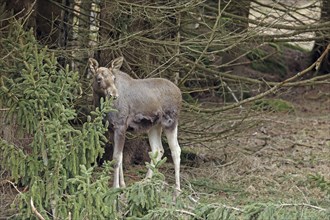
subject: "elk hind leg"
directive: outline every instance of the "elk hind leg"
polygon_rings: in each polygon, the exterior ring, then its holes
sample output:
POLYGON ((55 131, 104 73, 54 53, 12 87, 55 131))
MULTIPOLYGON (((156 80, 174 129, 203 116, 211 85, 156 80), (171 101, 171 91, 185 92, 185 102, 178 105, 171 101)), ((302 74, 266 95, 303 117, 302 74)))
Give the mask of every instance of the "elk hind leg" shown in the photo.
MULTIPOLYGON (((156 125, 150 129, 148 133, 149 143, 151 148, 152 154, 157 154, 156 161, 157 162, 161 159, 164 153, 164 151, 161 140, 162 127, 160 125, 156 125)), ((149 168, 147 173, 146 178, 151 178, 153 174, 152 170, 149 168)), ((151 165, 154 165, 153 161, 151 159, 151 165)))

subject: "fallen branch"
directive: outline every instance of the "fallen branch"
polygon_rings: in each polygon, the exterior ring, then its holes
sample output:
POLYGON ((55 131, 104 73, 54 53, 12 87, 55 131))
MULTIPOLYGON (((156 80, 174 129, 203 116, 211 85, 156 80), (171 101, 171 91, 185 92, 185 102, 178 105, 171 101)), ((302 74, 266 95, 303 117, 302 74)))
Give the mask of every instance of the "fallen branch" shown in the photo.
POLYGON ((268 90, 255 96, 230 105, 219 108, 213 109, 206 109, 198 107, 195 106, 184 102, 184 106, 191 110, 199 112, 208 113, 213 113, 220 112, 235 108, 242 105, 262 98, 272 93, 277 93, 275 92, 286 84, 300 77, 301 77, 310 71, 315 67, 317 69, 324 58, 329 51, 330 49, 330 44, 329 44, 322 54, 317 60, 317 61, 304 70, 289 78, 277 84, 268 90))
MULTIPOLYGON (((42 220, 46 220, 45 219, 38 211, 35 207, 33 201, 32 197, 31 196, 30 203, 32 211, 38 218, 38 219, 42 220)), ((8 183, 12 185, 13 188, 14 186, 14 188, 19 194, 23 194, 22 193, 12 181, 8 180, 5 180, 1 182, 1 184, 8 183)))
POLYGON ((287 207, 293 206, 293 207, 297 206, 301 206, 310 208, 315 209, 321 211, 327 211, 327 209, 312 205, 310 204, 303 203, 299 204, 284 204, 278 205, 278 208, 287 207))
MULTIPOLYGON (((177 209, 176 212, 179 212, 184 214, 189 215, 195 218, 197 217, 196 214, 193 213, 189 211, 181 209, 177 209)), ((203 218, 199 218, 197 219, 201 219, 203 218)))
MULTIPOLYGON (((245 82, 251 84, 263 84, 267 83, 267 85, 271 86, 275 86, 281 83, 282 82, 265 82, 264 80, 260 80, 242 76, 234 75, 229 72, 221 72, 206 67, 201 64, 196 64, 196 67, 204 72, 216 75, 227 81, 238 81, 245 82)), ((325 75, 313 77, 313 78, 296 82, 289 82, 283 85, 282 87, 301 86, 321 84, 330 84, 330 82, 328 81, 319 81, 325 79, 330 78, 330 74, 325 74, 325 75)), ((180 58, 183 62, 193 64, 193 61, 190 60, 182 56, 180 58)))
POLYGON ((46 220, 45 219, 37 210, 34 205, 32 197, 31 196, 30 203, 32 211, 38 218, 38 219, 42 220, 46 220))
POLYGON ((14 188, 19 194, 23 194, 22 193, 12 181, 8 180, 5 180, 1 182, 0 185, 4 185, 4 183, 8 183, 12 185, 13 188, 14 186, 14 188))

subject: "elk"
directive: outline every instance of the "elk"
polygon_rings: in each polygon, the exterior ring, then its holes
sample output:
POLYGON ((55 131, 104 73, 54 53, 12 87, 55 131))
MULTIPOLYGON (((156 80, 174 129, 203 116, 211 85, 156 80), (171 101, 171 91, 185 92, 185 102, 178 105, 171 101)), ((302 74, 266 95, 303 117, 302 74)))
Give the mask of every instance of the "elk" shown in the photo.
MULTIPOLYGON (((165 133, 171 153, 174 165, 175 173, 175 188, 178 193, 180 190, 180 158, 181 150, 177 138, 179 113, 181 108, 182 97, 180 89, 173 83, 168 80, 161 78, 135 79, 120 70, 123 63, 123 57, 118 57, 112 61, 109 68, 105 67, 100 67, 97 61, 91 57, 89 60, 89 68, 94 76, 93 85, 93 96, 95 108, 100 106, 100 98, 113 97, 113 107, 116 111, 109 112, 106 119, 109 121, 110 127, 113 131, 113 147, 114 173, 113 184, 114 188, 125 187, 123 168, 123 150, 125 142, 125 135, 127 131, 132 132, 140 132, 147 133, 152 153, 156 155, 156 161, 160 160, 164 153, 161 139, 162 131, 165 133)), ((146 178, 151 178, 153 173, 151 169, 148 169, 146 178)))

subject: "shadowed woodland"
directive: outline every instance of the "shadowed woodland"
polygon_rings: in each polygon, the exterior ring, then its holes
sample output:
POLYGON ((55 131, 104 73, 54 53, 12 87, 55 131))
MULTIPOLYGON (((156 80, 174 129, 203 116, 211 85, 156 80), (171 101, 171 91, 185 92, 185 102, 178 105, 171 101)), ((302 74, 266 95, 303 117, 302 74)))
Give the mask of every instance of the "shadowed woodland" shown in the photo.
POLYGON ((252 219, 328 219, 330 215, 330 60, 329 56, 330 22, 330 0, 299 1, 243 0, 206 1, 202 0, 141 0, 137 1, 123 0, 1 0, 0 6, 0 219, 252 219), (158 155, 151 155, 147 136, 135 133, 127 133, 124 154, 124 172, 127 188, 112 189, 112 143, 108 142, 111 133, 103 122, 104 116, 112 110, 112 100, 103 100, 100 109, 93 106, 91 73, 88 67, 88 58, 95 58, 103 66, 108 67, 111 61, 120 56, 125 57, 121 69, 133 78, 140 79, 159 77, 169 79, 181 89, 183 102, 179 123, 179 141, 181 148, 181 194, 174 199, 174 170, 167 142, 163 139, 165 158, 158 163, 151 163, 158 155), (154 177, 150 181, 143 179, 148 167, 154 171, 154 177))

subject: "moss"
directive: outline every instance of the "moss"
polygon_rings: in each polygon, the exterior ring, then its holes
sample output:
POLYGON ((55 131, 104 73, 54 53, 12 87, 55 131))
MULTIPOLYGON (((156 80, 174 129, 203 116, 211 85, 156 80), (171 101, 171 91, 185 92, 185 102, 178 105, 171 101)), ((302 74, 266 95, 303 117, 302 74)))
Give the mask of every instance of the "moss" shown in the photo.
POLYGON ((191 95, 190 93, 182 93, 183 100, 184 100, 189 103, 195 103, 196 101, 191 95))
POLYGON ((252 108, 255 110, 279 112, 294 112, 295 110, 294 106, 290 102, 280 99, 259 99, 261 100, 256 100, 253 104, 252 108))
POLYGON ((273 55, 268 57, 269 53, 265 50, 261 49, 256 49, 252 50, 248 55, 247 53, 247 58, 251 60, 252 62, 251 67, 255 70, 262 72, 276 73, 280 76, 282 77, 286 76, 286 75, 288 71, 287 67, 285 64, 280 47, 276 47, 274 46, 279 53, 277 53, 273 55))
POLYGON ((186 147, 181 149, 181 162, 184 164, 189 164, 193 162, 197 162, 196 161, 198 158, 197 152, 196 152, 191 148, 186 148, 186 147))

